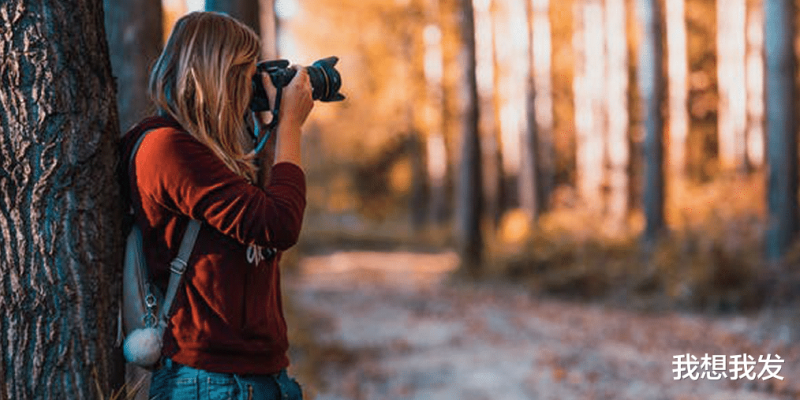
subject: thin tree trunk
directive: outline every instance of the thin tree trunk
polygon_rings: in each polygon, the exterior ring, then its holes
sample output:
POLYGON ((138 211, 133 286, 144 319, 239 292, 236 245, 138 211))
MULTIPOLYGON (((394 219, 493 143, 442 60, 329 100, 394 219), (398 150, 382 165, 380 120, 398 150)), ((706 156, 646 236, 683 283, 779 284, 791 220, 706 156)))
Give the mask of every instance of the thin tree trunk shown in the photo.
MULTIPOLYGON (((431 136, 429 143, 429 163, 443 164, 446 172, 442 180, 443 195, 437 198, 445 201, 438 203, 432 204, 435 221, 440 223, 451 222, 457 217, 453 205, 456 201, 460 158, 460 149, 457 145, 464 130, 465 121, 462 117, 462 100, 464 96, 464 84, 466 71, 464 67, 464 61, 461 0, 438 0, 438 9, 440 18, 442 51, 441 102, 442 111, 441 118, 441 137, 431 136), (446 157, 431 158, 440 154, 446 154, 446 157)), ((432 166, 438 170, 437 164, 432 166)))
POLYGON ((608 131, 606 180, 607 193, 607 217, 612 231, 621 231, 625 226, 629 208, 628 196, 629 192, 629 140, 628 133, 629 129, 628 102, 628 69, 626 23, 626 10, 624 0, 605 0, 605 33, 607 87, 606 92, 608 131))
POLYGON ((119 134, 114 88, 103 21, 101 0, 19 1, 4 1, 0 7, 1 60, 0 113, 0 349, 0 399, 92 399, 105 397, 123 381, 123 365, 120 352, 114 348, 122 246, 119 192, 115 174, 116 142, 119 134))
POLYGON ((794 239, 798 229, 798 203, 797 136, 795 75, 797 63, 793 45, 795 32, 794 21, 796 9, 792 0, 764 0, 765 32, 767 141, 768 145, 768 227, 766 241, 768 259, 776 260, 784 255, 794 239))
POLYGON ((409 198, 410 216, 412 229, 417 232, 420 232, 426 223, 428 212, 427 192, 428 192, 426 161, 424 149, 424 137, 422 133, 415 129, 409 133, 406 145, 411 165, 411 179, 412 179, 409 198))
MULTIPOLYGON (((499 147, 497 154, 501 155, 500 164, 502 175, 501 189, 502 206, 504 210, 520 206, 520 159, 518 131, 510 132, 507 119, 507 111, 510 94, 508 73, 509 53, 509 46, 502 38, 510 36, 509 32, 502 29, 507 26, 507 19, 501 15, 507 2, 490 1, 490 16, 492 45, 492 104, 486 106, 492 109, 483 114, 487 119, 489 115, 493 115, 492 123, 495 127, 496 141, 499 147)), ((511 79, 511 85, 517 86, 517 80, 511 79)), ((510 55, 512 62, 517 59, 510 55)), ((500 218, 502 224, 502 214, 500 218)))
POLYGON ((606 107, 606 89, 604 23, 602 3, 598 0, 590 0, 581 4, 576 4, 577 26, 575 32, 575 46, 578 57, 574 84, 575 90, 577 185, 581 197, 585 205, 599 214, 604 211, 603 184, 607 138, 606 107))
POLYGON ((688 84, 687 40, 685 6, 685 0, 671 0, 666 2, 666 24, 669 86, 669 129, 668 162, 670 172, 681 182, 684 178, 686 170, 686 151, 689 119, 687 106, 688 84))
POLYGON ((746 82, 747 86, 747 115, 746 162, 749 167, 757 169, 762 167, 764 163, 765 144, 764 135, 764 52, 764 17, 763 2, 759 0, 747 0, 747 7, 748 11, 747 26, 746 82))
POLYGON ((524 4, 518 0, 513 1, 496 1, 492 3, 492 28, 494 39, 493 43, 495 60, 495 94, 497 121, 500 133, 504 167, 504 173, 507 177, 509 205, 518 205, 525 210, 529 217, 532 217, 531 208, 533 193, 533 154, 530 150, 529 141, 526 106, 526 82, 530 75, 528 63, 519 61, 528 59, 527 38, 512 41, 507 39, 527 30, 527 24, 524 4))
MULTIPOLYGON (((553 148, 552 177, 551 189, 554 194, 559 186, 575 186, 576 154, 576 120, 573 82, 576 74, 575 61, 575 50, 572 45, 574 37, 573 31, 577 25, 575 18, 575 0, 559 0, 550 2, 549 17, 552 22, 552 60, 553 106, 553 125, 552 144, 553 148)), ((552 196, 555 205, 557 200, 557 196, 552 196)), ((544 183, 548 180, 544 177, 544 183)))
POLYGON ((630 82, 627 95, 629 106, 629 156, 630 156, 628 201, 631 209, 643 210, 643 180, 643 171, 644 159, 643 152, 644 112, 641 112, 643 104, 637 81, 639 72, 638 68, 640 33, 638 17, 636 10, 638 0, 625 0, 626 8, 631 11, 626 16, 627 46, 628 59, 632 61, 628 65, 628 81, 630 82))
POLYGON ((462 66, 464 70, 462 85, 462 101, 461 116, 463 122, 460 146, 460 161, 456 192, 456 237, 464 268, 472 274, 479 271, 483 255, 483 240, 481 227, 482 203, 482 179, 480 138, 478 132, 479 121, 477 84, 475 70, 475 33, 472 0, 459 0, 461 19, 462 66))
POLYGON ((482 140, 484 171, 483 175, 485 199, 485 213, 494 226, 498 225, 505 209, 504 194, 505 187, 503 183, 504 175, 502 160, 502 149, 498 134, 495 104, 495 89, 494 36, 491 9, 492 0, 473 0, 475 16, 476 46, 476 80, 479 97, 480 125, 479 129, 482 140))
POLYGON ((644 178, 644 209, 646 225, 644 235, 645 241, 652 243, 665 228, 664 217, 664 183, 663 160, 663 118, 662 113, 663 95, 663 47, 662 40, 663 28, 659 0, 638 0, 638 15, 642 25, 643 36, 640 44, 639 61, 639 88, 644 106, 645 117, 644 122, 645 129, 644 150, 645 171, 644 178))
POLYGON ((439 120, 440 124, 432 132, 440 131, 441 135, 431 135, 427 142, 428 168, 432 175, 431 208, 431 217, 434 222, 441 225, 452 224, 455 215, 454 211, 455 187, 457 179, 459 151, 456 145, 461 134, 463 121, 460 117, 460 99, 462 76, 464 72, 462 68, 460 6, 458 0, 429 0, 436 3, 436 7, 431 9, 433 13, 437 13, 441 37, 440 45, 441 55, 441 83, 436 94, 440 108, 439 120))
POLYGON ((108 39, 112 68, 117 84, 117 102, 119 113, 121 132, 125 132, 128 128, 153 111, 152 106, 147 94, 147 87, 149 79, 150 67, 161 52, 163 40, 163 24, 161 0, 104 0, 105 24, 108 39))
MULTIPOLYGON (((409 62, 405 64, 406 76, 401 79, 411 82, 416 81, 409 88, 410 95, 417 101, 406 105, 407 115, 406 122, 408 126, 407 130, 406 149, 409 159, 411 174, 410 191, 408 199, 411 228, 416 232, 420 232, 426 223, 428 212, 428 181, 427 164, 425 148, 426 132, 429 128, 429 107, 427 93, 429 88, 426 80, 415 80, 411 77, 425 76, 426 42, 424 36, 427 24, 413 24, 405 34, 403 50, 405 58, 409 62)), ((424 5, 419 6, 424 9, 424 5)))
POLYGON ((541 201, 539 159, 539 144, 538 140, 539 132, 536 114, 537 97, 534 44, 534 8, 529 0, 525 0, 525 27, 528 32, 527 65, 527 70, 524 88, 525 92, 525 116, 521 144, 522 150, 520 168, 520 201, 521 207, 526 213, 531 222, 538 220, 542 208, 541 201))
POLYGON ((746 126, 747 122, 745 72, 746 36, 746 9, 745 0, 725 0, 724 5, 717 6, 717 44, 718 58, 717 71, 719 86, 719 104, 718 135, 720 167, 724 170, 746 171, 746 126))
POLYGON ((555 181, 555 165, 556 161, 554 139, 554 100, 553 65, 553 37, 550 16, 551 11, 550 0, 529 0, 532 8, 530 50, 532 74, 533 78, 533 111, 533 115, 529 117, 529 122, 534 121, 536 125, 537 161, 537 203, 539 212, 544 212, 549 209, 551 195, 554 189, 555 181))

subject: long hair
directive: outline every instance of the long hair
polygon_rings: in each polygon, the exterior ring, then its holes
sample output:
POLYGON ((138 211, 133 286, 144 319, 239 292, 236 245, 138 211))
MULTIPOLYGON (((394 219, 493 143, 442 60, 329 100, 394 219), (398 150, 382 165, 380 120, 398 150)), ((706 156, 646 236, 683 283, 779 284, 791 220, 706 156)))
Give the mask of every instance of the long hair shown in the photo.
POLYGON ((207 146, 234 172, 253 182, 256 175, 256 168, 249 147, 244 118, 252 94, 250 70, 259 56, 260 42, 254 31, 242 23, 226 15, 213 12, 193 12, 182 17, 176 23, 162 53, 155 63, 150 76, 149 93, 156 107, 174 118, 192 135, 207 146))

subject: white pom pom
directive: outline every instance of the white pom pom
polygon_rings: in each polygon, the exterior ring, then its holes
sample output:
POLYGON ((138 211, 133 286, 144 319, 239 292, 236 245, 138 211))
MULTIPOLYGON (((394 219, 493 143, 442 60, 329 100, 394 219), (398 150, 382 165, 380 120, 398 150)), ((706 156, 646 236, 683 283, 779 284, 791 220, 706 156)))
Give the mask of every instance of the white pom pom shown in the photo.
POLYGON ((149 367, 155 364, 159 359, 161 355, 162 341, 162 335, 160 330, 153 328, 147 328, 143 329, 137 329, 132 332, 126 337, 123 348, 124 356, 128 362, 144 367, 149 367))

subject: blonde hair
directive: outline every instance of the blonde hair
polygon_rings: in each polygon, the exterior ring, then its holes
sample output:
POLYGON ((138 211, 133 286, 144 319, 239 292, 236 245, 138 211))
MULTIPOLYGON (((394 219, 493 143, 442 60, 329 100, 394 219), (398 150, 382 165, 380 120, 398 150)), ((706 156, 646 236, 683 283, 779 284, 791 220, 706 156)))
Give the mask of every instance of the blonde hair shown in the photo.
POLYGON ((244 120, 252 93, 250 70, 259 55, 260 41, 254 31, 242 23, 226 15, 213 12, 193 12, 182 17, 176 23, 162 53, 155 63, 150 76, 149 93, 156 107, 174 118, 192 135, 207 146, 234 172, 253 182, 256 175, 256 168, 244 120))

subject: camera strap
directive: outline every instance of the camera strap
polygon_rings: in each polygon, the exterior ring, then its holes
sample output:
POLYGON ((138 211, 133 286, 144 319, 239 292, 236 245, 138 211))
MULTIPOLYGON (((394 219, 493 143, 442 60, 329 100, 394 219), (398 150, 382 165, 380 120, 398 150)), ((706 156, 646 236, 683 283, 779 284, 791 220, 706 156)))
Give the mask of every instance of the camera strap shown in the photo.
POLYGON ((265 130, 266 131, 263 136, 261 136, 260 127, 255 123, 257 142, 254 151, 257 155, 269 140, 278 123, 278 117, 282 95, 283 86, 278 87, 276 87, 275 106, 270 111, 272 115, 271 121, 266 125, 265 130))

